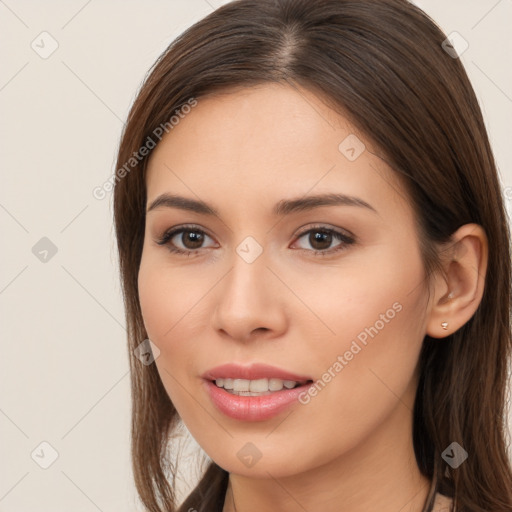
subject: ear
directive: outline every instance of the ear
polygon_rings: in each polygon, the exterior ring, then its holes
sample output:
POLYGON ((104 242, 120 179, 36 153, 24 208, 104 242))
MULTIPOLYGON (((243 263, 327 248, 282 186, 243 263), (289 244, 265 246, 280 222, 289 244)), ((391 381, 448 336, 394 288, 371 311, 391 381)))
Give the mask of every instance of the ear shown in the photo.
POLYGON ((469 321, 479 306, 483 295, 488 259, 488 241, 484 230, 479 224, 467 224, 462 226, 453 234, 449 243, 443 248, 441 258, 444 271, 444 275, 436 275, 435 280, 433 301, 431 302, 426 334, 434 338, 442 338, 452 334, 469 321))

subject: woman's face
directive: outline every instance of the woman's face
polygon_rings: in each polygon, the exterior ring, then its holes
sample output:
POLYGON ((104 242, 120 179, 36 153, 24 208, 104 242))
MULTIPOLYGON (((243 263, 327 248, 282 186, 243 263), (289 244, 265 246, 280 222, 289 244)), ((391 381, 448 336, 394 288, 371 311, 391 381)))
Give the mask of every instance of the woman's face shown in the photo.
POLYGON ((260 477, 293 475, 339 460, 382 457, 411 438, 411 417, 416 385, 416 368, 430 309, 412 208, 394 172, 369 151, 369 142, 311 92, 275 83, 205 98, 178 122, 152 153, 148 168, 146 233, 138 281, 141 307, 148 336, 161 352, 155 362, 168 395, 193 436, 212 459, 229 472, 260 477))

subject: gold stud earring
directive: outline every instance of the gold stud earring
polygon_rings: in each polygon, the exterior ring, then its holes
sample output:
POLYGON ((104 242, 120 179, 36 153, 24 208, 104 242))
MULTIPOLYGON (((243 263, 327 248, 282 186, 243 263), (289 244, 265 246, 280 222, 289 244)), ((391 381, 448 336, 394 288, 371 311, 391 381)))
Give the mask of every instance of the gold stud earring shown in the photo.
POLYGON ((442 322, 441 325, 444 330, 447 330, 448 328, 448 323, 446 322, 442 322))

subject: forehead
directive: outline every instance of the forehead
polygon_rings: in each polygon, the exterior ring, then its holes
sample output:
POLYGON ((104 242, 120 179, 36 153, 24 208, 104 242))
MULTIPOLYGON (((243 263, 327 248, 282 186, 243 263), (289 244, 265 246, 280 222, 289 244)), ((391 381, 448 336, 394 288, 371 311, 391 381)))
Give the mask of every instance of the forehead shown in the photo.
MULTIPOLYGON (((322 138, 324 151, 331 142, 331 150, 326 158, 338 152, 337 138, 345 131, 348 135, 354 131, 346 120, 322 103, 318 97, 306 90, 293 88, 287 85, 270 83, 251 87, 238 88, 199 98, 196 107, 183 117, 163 139, 153 154, 153 158, 163 151, 163 147, 188 150, 228 158, 236 154, 248 160, 257 154, 260 162, 268 155, 274 159, 278 156, 293 158, 299 153, 303 157, 307 155, 318 157, 316 149, 322 138), (335 137, 324 140, 327 133, 335 137)), ((187 158, 194 158, 190 153, 187 158)))
POLYGON ((148 165, 147 182, 148 202, 162 192, 174 192, 225 201, 226 196, 239 201, 241 206, 257 205, 271 198, 275 201, 287 197, 303 195, 310 191, 316 193, 337 192, 365 197, 368 202, 401 204, 408 202, 403 188, 395 172, 371 152, 371 143, 352 126, 347 119, 327 106, 319 97, 310 91, 281 84, 266 84, 258 86, 238 89, 197 99, 197 104, 188 114, 184 114, 153 151, 148 165))

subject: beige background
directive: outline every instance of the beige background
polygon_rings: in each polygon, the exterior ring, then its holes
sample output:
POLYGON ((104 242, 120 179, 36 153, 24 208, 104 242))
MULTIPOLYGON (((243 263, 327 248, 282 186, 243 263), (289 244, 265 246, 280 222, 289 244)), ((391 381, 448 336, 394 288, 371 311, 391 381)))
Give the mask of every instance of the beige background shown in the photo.
MULTIPOLYGON (((123 123, 140 82, 158 55, 180 32, 224 2, 212 0, 123 1, 119 0, 26 1, 0 0, 1 65, 0 72, 1 157, 0 220, 3 241, 0 264, 1 353, 0 360, 1 391, 0 398, 0 512, 39 511, 124 512, 137 509, 129 462, 129 382, 123 311, 118 279, 111 218, 111 196, 99 201, 93 197, 92 190, 103 183, 114 170, 115 154, 123 123), (39 466, 51 464, 53 449, 59 456, 46 470, 39 466)), ((512 107, 511 36, 508 28, 512 15, 512 0, 445 1, 425 0, 418 2, 447 32, 458 31, 470 45, 462 58, 482 104, 510 209, 512 185, 512 151, 510 141, 512 107)))

